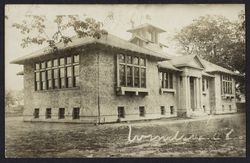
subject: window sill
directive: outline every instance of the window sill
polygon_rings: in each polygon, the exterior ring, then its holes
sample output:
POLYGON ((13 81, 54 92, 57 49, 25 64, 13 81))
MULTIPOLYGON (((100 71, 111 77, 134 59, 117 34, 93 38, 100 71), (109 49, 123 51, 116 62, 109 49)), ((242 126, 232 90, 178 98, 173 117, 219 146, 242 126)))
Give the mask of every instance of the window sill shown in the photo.
POLYGON ((142 88, 128 87, 117 87, 117 94, 120 95, 126 95, 126 93, 133 93, 137 96, 141 94, 146 95, 150 94, 149 93, 149 90, 146 88, 142 88))
POLYGON ((175 94, 176 92, 176 90, 174 89, 161 88, 160 91, 161 94, 167 93, 171 93, 175 94))
POLYGON ((80 90, 80 89, 79 85, 78 87, 64 88, 51 89, 43 90, 36 90, 33 92, 39 92, 37 93, 43 92, 47 92, 60 91, 74 90, 80 90))

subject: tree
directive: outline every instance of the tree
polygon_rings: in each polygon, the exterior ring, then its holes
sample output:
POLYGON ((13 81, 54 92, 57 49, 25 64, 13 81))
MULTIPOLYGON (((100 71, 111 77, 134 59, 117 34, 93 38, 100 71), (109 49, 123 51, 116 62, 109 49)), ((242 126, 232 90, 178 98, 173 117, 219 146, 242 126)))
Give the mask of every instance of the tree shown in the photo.
POLYGON ((9 90, 7 90, 5 96, 5 107, 7 107, 7 108, 11 106, 12 105, 14 105, 16 100, 13 94, 13 91, 9 90))
POLYGON ((244 14, 242 11, 239 15, 239 21, 235 22, 232 22, 222 16, 214 16, 208 15, 199 17, 199 18, 194 20, 191 24, 183 28, 175 37, 182 50, 184 54, 196 54, 202 58, 226 68, 243 73, 245 72, 245 37, 244 14))
POLYGON ((99 39, 103 35, 108 33, 103 28, 102 30, 103 25, 102 23, 92 18, 86 18, 83 20, 77 15, 57 15, 53 22, 56 26, 56 28, 52 34, 52 35, 47 34, 50 29, 46 25, 48 24, 46 16, 28 15, 21 23, 14 23, 12 26, 20 31, 23 36, 21 44, 23 48, 27 47, 31 44, 35 44, 39 45, 46 44, 51 47, 52 50, 56 50, 59 48, 55 45, 58 43, 63 43, 66 47, 70 41, 72 43, 71 37, 73 35, 69 36, 68 33, 74 32, 79 38, 84 37, 93 37, 99 39))

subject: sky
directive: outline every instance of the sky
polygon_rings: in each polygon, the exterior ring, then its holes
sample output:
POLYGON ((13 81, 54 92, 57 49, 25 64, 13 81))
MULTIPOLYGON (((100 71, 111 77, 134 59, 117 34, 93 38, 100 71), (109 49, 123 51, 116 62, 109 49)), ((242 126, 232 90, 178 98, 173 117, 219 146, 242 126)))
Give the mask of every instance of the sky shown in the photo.
POLYGON ((45 24, 48 28, 48 34, 53 34, 55 27, 53 24, 53 18, 57 15, 80 15, 80 17, 91 17, 104 23, 104 27, 108 32, 126 40, 131 39, 131 34, 126 31, 132 27, 131 20, 133 21, 135 26, 145 23, 149 23, 164 29, 167 32, 160 34, 160 42, 166 44, 169 48, 165 49, 169 55, 178 55, 176 44, 173 40, 173 36, 184 27, 192 23, 193 20, 201 16, 208 15, 222 15, 232 21, 236 21, 238 18, 238 13, 245 8, 244 4, 185 4, 163 4, 141 5, 116 5, 118 4, 110 5, 61 5, 57 4, 53 5, 5 5, 5 15, 9 18, 5 20, 5 89, 19 90, 23 89, 23 76, 18 76, 15 74, 23 70, 23 66, 21 65, 10 64, 9 62, 17 58, 28 54, 43 47, 41 46, 33 45, 23 49, 20 45, 23 35, 16 29, 12 27, 12 23, 19 23, 24 19, 26 15, 41 15, 46 16, 48 23, 45 24))

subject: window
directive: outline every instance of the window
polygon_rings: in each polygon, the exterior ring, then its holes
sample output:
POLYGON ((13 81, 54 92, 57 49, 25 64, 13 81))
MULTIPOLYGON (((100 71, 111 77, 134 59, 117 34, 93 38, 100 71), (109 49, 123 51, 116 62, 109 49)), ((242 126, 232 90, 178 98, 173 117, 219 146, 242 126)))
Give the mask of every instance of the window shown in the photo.
POLYGON ((174 114, 174 106, 170 106, 170 113, 171 115, 174 114))
POLYGON ((119 54, 118 57, 119 67, 118 71, 119 75, 119 82, 118 80, 119 86, 130 87, 146 88, 146 59, 142 58, 142 57, 119 54))
POLYGON ((229 107, 229 111, 232 111, 232 108, 230 104, 229 107))
POLYGON ((79 55, 73 55, 75 56, 64 57, 57 59, 50 60, 35 64, 35 90, 45 90, 49 89, 68 88, 75 87, 79 86, 79 55))
POLYGON ((224 105, 222 105, 222 111, 224 111, 224 105))
POLYGON ((125 118, 125 111, 124 107, 118 107, 118 118, 125 118))
POLYGON ((34 118, 37 118, 35 119, 39 118, 39 108, 35 108, 34 111, 34 118))
POLYGON ((73 75, 73 70, 72 72, 73 68, 72 67, 68 67, 66 68, 67 72, 67 79, 66 77, 67 81, 66 79, 67 85, 67 87, 73 87, 73 77, 72 79, 73 75))
POLYGON ((65 117, 65 108, 59 108, 59 116, 58 114, 59 119, 64 119, 65 117))
POLYGON ((161 88, 173 89, 173 73, 167 72, 160 72, 160 78, 161 84, 161 88))
POLYGON ((229 75, 223 75, 221 76, 222 88, 222 94, 232 94, 232 77, 229 75))
POLYGON ((41 74, 41 90, 46 90, 46 71, 42 71, 41 74))
POLYGON ((51 117, 51 108, 47 108, 46 111, 46 119, 50 119, 51 117))
POLYGON ((35 72, 35 90, 40 90, 41 88, 40 82, 41 84, 40 79, 40 72, 35 72))
POLYGON ((48 70, 47 73, 47 87, 48 89, 52 89, 53 88, 52 85, 52 70, 48 70))
POLYGON ((79 70, 79 65, 75 65, 73 68, 73 80, 74 78, 73 82, 73 86, 75 87, 79 86, 79 73, 80 75, 79 70))
POLYGON ((80 119, 80 108, 73 108, 73 113, 72 116, 73 114, 73 119, 80 119))
POLYGON ((165 115, 166 114, 165 107, 163 106, 161 106, 160 110, 161 108, 161 115, 165 115))
POLYGON ((144 106, 140 106, 139 109, 139 115, 140 117, 144 117, 145 115, 145 107, 144 106))

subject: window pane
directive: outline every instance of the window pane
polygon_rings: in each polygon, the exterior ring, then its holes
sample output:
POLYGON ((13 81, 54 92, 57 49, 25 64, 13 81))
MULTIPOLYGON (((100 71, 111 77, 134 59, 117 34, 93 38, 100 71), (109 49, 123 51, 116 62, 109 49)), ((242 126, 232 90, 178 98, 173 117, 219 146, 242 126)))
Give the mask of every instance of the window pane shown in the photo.
POLYGON ((74 61, 75 63, 79 63, 79 55, 74 55, 74 61))
POLYGON ((74 78, 67 78, 67 86, 69 87, 73 87, 73 84, 72 79, 74 78))
POLYGON ((75 66, 74 67, 74 76, 79 76, 79 65, 75 66))
POLYGON ((64 68, 60 68, 60 77, 65 77, 65 69, 64 68))
POLYGON ((139 65, 139 58, 138 57, 134 57, 133 60, 133 64, 138 65, 139 65))
POLYGON ((38 72, 35 73, 36 77, 35 75, 36 81, 40 81, 40 73, 38 72))
POLYGON ((146 66, 146 60, 144 58, 140 58, 140 65, 142 66, 146 66))
POLYGON ((132 64, 132 57, 128 55, 127 58, 127 63, 132 64))
POLYGON ((45 64, 45 62, 43 62, 42 61, 41 66, 42 69, 46 67, 45 64))
POLYGON ((35 69, 38 70, 40 69, 40 63, 36 63, 38 64, 35 64, 35 69))
POLYGON ((59 88, 59 80, 57 79, 52 80, 55 82, 53 82, 54 88, 59 88))
POLYGON ((45 90, 46 88, 46 83, 47 82, 43 81, 41 86, 41 90, 45 90))
POLYGON ((146 69, 145 68, 141 68, 141 87, 145 88, 146 86, 146 69))
POLYGON ((42 79, 40 80, 45 81, 46 79, 46 78, 45 74, 46 76, 45 71, 44 71, 42 72, 41 73, 42 79))
POLYGON ((119 68, 120 84, 120 86, 125 86, 125 65, 120 65, 119 68))
POLYGON ((52 80, 48 80, 48 89, 52 89, 52 80))
POLYGON ((139 68, 138 67, 134 67, 134 85, 135 87, 139 87, 139 68))
POLYGON ((65 82, 65 78, 61 78, 60 80, 61 88, 65 88, 66 87, 65 82))
POLYGON ((54 59, 53 61, 53 65, 54 67, 58 66, 58 59, 54 59))
POLYGON ((67 77, 71 77, 72 75, 72 67, 67 67, 67 77))
POLYGON ((36 90, 40 90, 40 82, 36 82, 36 90))
POLYGON ((167 73, 165 73, 165 88, 169 88, 169 83, 168 85, 169 81, 168 78, 169 80, 169 74, 167 73))
POLYGON ((72 57, 70 56, 71 57, 67 57, 67 64, 71 64, 72 62, 72 57))
POLYGON ((119 62, 121 63, 125 63, 125 56, 123 54, 119 54, 119 62))
POLYGON ((142 78, 146 78, 146 69, 145 68, 141 68, 141 76, 142 78))
POLYGON ((133 86, 132 75, 132 67, 131 66, 127 66, 127 86, 133 86))
POLYGON ((54 79, 55 79, 59 77, 59 73, 57 72, 60 70, 56 69, 53 69, 53 75, 54 79))
POLYGON ((50 79, 52 79, 52 70, 48 70, 47 73, 47 77, 48 81, 50 79))
POLYGON ((74 86, 76 87, 80 85, 79 76, 78 76, 74 78, 74 86))
POLYGON ((47 61, 47 67, 52 67, 52 65, 51 61, 47 61))
POLYGON ((171 73, 169 73, 169 78, 170 82, 169 80, 170 84, 170 88, 172 89, 173 87, 173 74, 171 73))
POLYGON ((64 58, 60 58, 60 65, 64 65, 65 63, 65 59, 64 58))
POLYGON ((141 80, 141 86, 142 88, 146 88, 146 80, 147 79, 143 78, 141 80))

